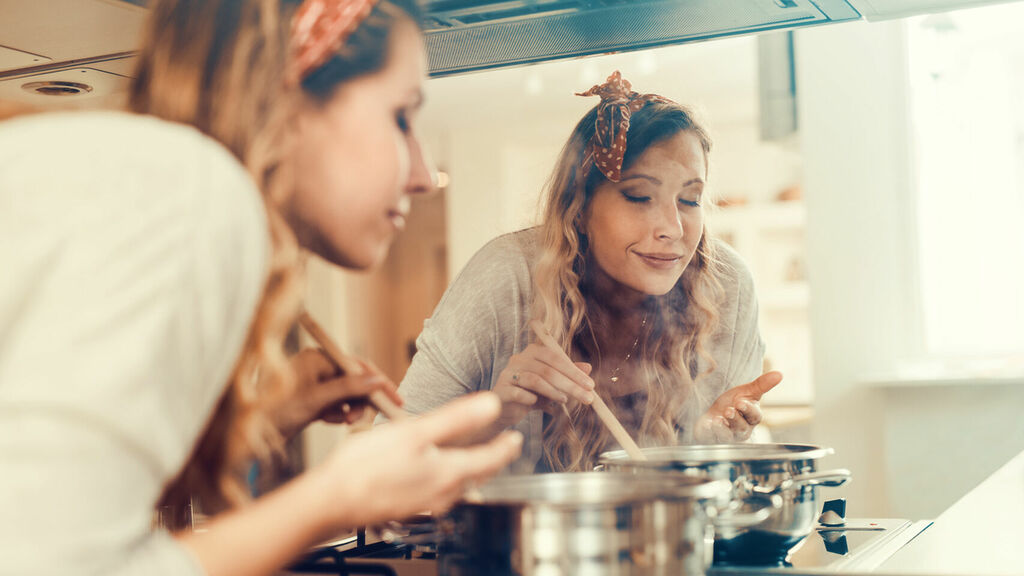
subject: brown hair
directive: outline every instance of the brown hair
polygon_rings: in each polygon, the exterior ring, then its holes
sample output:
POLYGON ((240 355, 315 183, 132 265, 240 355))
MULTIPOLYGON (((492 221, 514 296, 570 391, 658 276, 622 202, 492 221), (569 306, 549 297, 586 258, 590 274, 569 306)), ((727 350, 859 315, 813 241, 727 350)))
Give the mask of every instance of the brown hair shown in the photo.
POLYGON ((134 111, 193 126, 222 143, 246 166, 263 195, 272 245, 272 257, 267 282, 243 350, 225 392, 184 470, 166 489, 159 505, 184 505, 192 495, 198 497, 206 513, 241 503, 248 498, 243 472, 252 457, 269 458, 281 446, 280 434, 266 416, 271 406, 289 395, 294 378, 282 345, 297 316, 301 299, 301 277, 296 236, 281 214, 292 190, 286 162, 291 141, 290 128, 302 100, 325 101, 342 82, 379 69, 386 63, 389 32, 401 18, 418 21, 419 11, 407 0, 382 0, 333 57, 304 81, 300 92, 287 89, 284 82, 290 15, 299 2, 286 0, 158 0, 152 4, 129 96, 129 107, 134 111))
MULTIPOLYGON (((587 145, 594 133, 598 106, 593 107, 575 127, 561 153, 549 182, 541 229, 541 255, 534 272, 536 290, 533 301, 532 317, 539 319, 568 353, 574 349, 593 355, 596 351, 594 332, 588 316, 588 296, 585 292, 588 243, 584 231, 584 217, 596 187, 606 178, 595 166, 581 174, 587 145)), ((650 299, 650 320, 638 356, 648 386, 646 407, 639 433, 640 444, 674 444, 676 436, 675 421, 682 405, 696 392, 697 357, 704 358, 713 370, 715 362, 705 348, 718 316, 716 304, 722 290, 717 278, 717 259, 704 230, 695 253, 675 287, 666 295, 650 299)), ((559 412, 553 415, 544 429, 544 463, 555 470, 579 470, 591 467, 597 456, 610 442, 610 436, 589 406, 577 404, 570 410, 572 422, 559 412)), ((710 137, 688 109, 675 103, 651 102, 631 115, 623 166, 624 170, 652 145, 685 131, 696 135, 705 153, 705 168, 711 147, 710 137)), ((611 399, 599 386, 598 391, 606 402, 611 399)))

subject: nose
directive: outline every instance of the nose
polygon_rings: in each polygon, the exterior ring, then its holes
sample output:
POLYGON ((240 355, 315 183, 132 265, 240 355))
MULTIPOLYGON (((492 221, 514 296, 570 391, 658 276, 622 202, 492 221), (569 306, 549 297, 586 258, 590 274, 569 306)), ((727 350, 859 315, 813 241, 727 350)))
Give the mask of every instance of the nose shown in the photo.
POLYGON ((656 212, 654 226, 654 234, 657 239, 674 241, 682 238, 684 232, 682 218, 679 208, 674 199, 670 202, 667 202, 660 206, 656 212))
POLYGON ((408 194, 421 194, 429 192, 436 188, 436 180, 437 170, 415 136, 410 134, 406 138, 409 155, 410 166, 409 177, 404 191, 408 194))

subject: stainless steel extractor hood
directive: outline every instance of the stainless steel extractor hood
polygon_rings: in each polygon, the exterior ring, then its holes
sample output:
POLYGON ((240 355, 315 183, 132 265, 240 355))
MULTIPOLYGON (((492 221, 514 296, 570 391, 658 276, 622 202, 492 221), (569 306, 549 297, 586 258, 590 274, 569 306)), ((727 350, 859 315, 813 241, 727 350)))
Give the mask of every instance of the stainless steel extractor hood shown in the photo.
POLYGON ((608 52, 640 49, 773 30, 861 19, 860 13, 843 0, 427 0, 426 39, 432 76, 436 76, 608 52))

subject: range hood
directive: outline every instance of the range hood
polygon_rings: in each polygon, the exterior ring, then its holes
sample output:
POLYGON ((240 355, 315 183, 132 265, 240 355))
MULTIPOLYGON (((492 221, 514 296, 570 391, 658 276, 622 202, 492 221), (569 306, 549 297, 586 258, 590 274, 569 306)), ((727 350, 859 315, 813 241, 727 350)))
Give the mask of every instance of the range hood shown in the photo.
POLYGON ((426 39, 432 77, 507 66, 619 51, 637 50, 666 45, 707 40, 722 37, 863 19, 876 20, 997 3, 1001 0, 426 0, 426 39))
POLYGON ((765 31, 861 19, 861 14, 844 0, 429 0, 424 4, 428 15, 425 29, 431 76, 437 76, 609 52, 641 49, 765 31))

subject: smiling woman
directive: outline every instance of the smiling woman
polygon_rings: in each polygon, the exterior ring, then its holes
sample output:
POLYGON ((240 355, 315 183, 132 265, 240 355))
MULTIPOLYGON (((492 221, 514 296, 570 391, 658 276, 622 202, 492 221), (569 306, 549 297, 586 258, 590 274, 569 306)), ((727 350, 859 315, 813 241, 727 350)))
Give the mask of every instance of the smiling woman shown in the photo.
POLYGON ((711 139, 686 108, 658 95, 636 93, 617 73, 583 95, 599 95, 602 101, 577 124, 555 166, 541 226, 497 238, 481 250, 454 281, 416 343, 418 351, 400 388, 410 412, 424 411, 470 391, 492 389, 503 399, 503 415, 491 433, 515 426, 528 436, 519 471, 573 470, 590 468, 599 453, 615 445, 589 406, 596 392, 641 445, 744 441, 762 417, 756 401, 781 380, 777 372, 759 377, 764 349, 757 326, 757 306, 749 271, 733 251, 705 234, 703 201, 711 139), (530 339, 529 321, 538 319, 574 361, 530 339))

